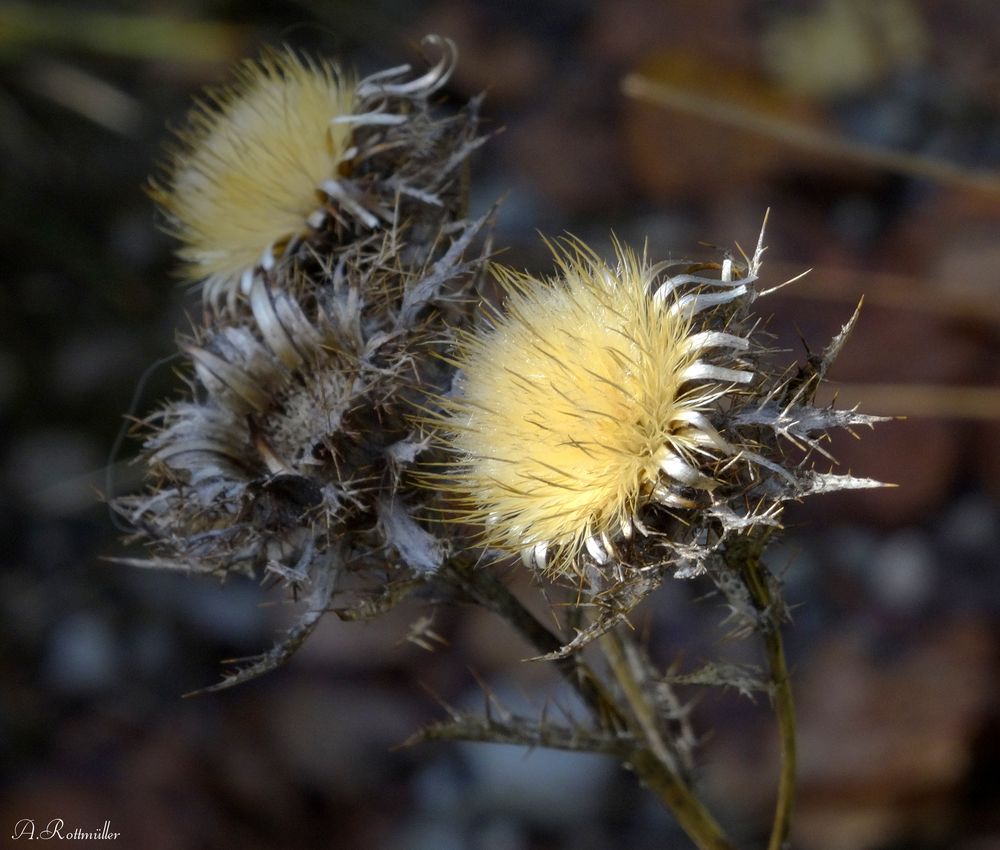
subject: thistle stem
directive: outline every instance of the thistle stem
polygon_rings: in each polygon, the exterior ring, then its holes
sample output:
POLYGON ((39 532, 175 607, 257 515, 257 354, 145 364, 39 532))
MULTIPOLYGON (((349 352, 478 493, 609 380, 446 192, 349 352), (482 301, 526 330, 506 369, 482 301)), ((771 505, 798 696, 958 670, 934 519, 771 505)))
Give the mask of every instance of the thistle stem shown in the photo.
MULTIPOLYGON (((674 815, 678 823, 699 850, 735 850, 720 826, 680 776, 657 754, 656 749, 668 752, 657 732, 658 747, 646 736, 642 723, 634 719, 634 707, 631 712, 618 705, 602 681, 576 655, 554 661, 565 680, 573 687, 597 717, 599 723, 625 731, 637 725, 635 738, 647 744, 632 749, 626 761, 642 781, 674 815)), ((455 560, 448 565, 447 576, 469 601, 480 605, 502 617, 543 655, 558 650, 563 644, 559 637, 535 618, 505 584, 489 571, 476 569, 474 565, 455 560)), ((622 644, 618 643, 620 662, 608 662, 630 705, 637 699, 647 723, 652 722, 655 731, 654 715, 629 667, 622 644)))
POLYGON ((786 846, 794 800, 796 769, 796 723, 794 699, 782 639, 780 609, 774 605, 767 570, 760 560, 762 545, 750 552, 741 566, 746 584, 755 606, 765 618, 763 637, 771 678, 771 696, 779 727, 780 751, 780 772, 777 799, 768 850, 781 850, 786 846))
POLYGON ((663 765, 649 748, 639 748, 631 756, 629 760, 632 767, 643 782, 673 814, 680 826, 699 850, 736 850, 711 814, 685 783, 665 769, 663 765))
POLYGON ((657 722, 655 709, 647 697, 632 660, 628 655, 622 636, 616 631, 610 631, 599 639, 601 648, 612 672, 619 685, 630 708, 634 720, 630 725, 631 730, 638 739, 646 741, 650 749, 670 773, 679 777, 680 771, 676 757, 669 750, 664 742, 657 722))
POLYGON ((667 747, 658 726, 655 710, 643 686, 633 645, 626 644, 621 634, 613 631, 600 637, 600 644, 613 675, 618 683, 631 710, 629 727, 636 739, 645 741, 647 746, 635 749, 630 758, 630 763, 645 785, 658 796, 665 806, 671 810, 678 823, 699 850, 733 850, 733 845, 728 840, 719 825, 681 776, 676 758, 667 747))

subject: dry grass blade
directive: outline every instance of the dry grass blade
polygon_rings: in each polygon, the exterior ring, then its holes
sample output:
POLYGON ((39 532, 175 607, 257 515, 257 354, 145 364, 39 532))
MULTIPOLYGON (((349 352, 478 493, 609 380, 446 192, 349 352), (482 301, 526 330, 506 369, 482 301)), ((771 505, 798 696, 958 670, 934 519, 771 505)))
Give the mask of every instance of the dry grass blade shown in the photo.
POLYGON ((133 58, 191 62, 229 62, 238 55, 244 32, 239 26, 223 23, 194 21, 171 15, 122 14, 82 9, 68 3, 57 6, 46 6, 42 13, 36 4, 24 2, 5 2, 0 5, 0 48, 30 48, 40 46, 50 49, 61 47, 88 50, 98 54, 133 58))
POLYGON ((622 80, 622 90, 627 96, 673 110, 697 116, 709 121, 771 138, 782 143, 819 154, 848 160, 871 167, 1000 196, 1000 175, 994 172, 973 171, 948 161, 888 149, 856 141, 780 118, 768 115, 741 105, 654 80, 638 74, 629 74, 622 80))

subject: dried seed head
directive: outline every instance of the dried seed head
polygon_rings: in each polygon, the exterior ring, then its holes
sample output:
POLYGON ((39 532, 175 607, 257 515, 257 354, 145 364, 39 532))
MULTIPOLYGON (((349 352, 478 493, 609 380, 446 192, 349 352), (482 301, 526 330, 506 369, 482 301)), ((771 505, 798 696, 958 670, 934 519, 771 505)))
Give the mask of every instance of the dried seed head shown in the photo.
POLYGON ((308 235, 311 216, 323 206, 318 190, 323 182, 335 178, 350 144, 351 127, 333 120, 351 113, 355 106, 354 83, 328 61, 307 59, 287 49, 265 52, 259 59, 243 62, 230 86, 207 92, 192 110, 164 187, 154 186, 155 196, 169 216, 172 230, 183 243, 179 253, 185 264, 184 275, 192 281, 204 281, 206 298, 212 300, 237 286, 256 266, 272 264, 291 243, 308 235))
POLYGON ((526 553, 528 559, 559 573, 569 571, 583 552, 599 565, 611 559, 614 538, 629 533, 638 507, 651 499, 676 508, 703 504, 717 484, 711 469, 734 451, 712 420, 724 397, 755 377, 738 357, 750 347, 745 337, 701 328, 698 318, 708 306, 737 299, 746 288, 719 283, 717 291, 688 294, 653 290, 661 269, 619 245, 616 269, 608 266, 583 244, 569 239, 554 249, 560 275, 544 281, 502 269, 497 276, 508 294, 504 312, 492 311, 485 332, 463 334, 456 362, 463 374, 460 395, 445 400, 439 423, 449 434, 447 444, 458 458, 451 489, 460 504, 459 519, 483 524, 486 545, 505 551, 526 553))
MULTIPOLYGON (((332 66, 281 53, 245 67, 241 91, 218 103, 219 116, 197 111, 206 129, 175 175, 169 199, 190 258, 198 258, 212 309, 179 345, 190 363, 187 398, 164 406, 145 421, 146 490, 113 501, 154 553, 150 559, 130 559, 134 564, 224 576, 235 572, 277 577, 306 603, 306 613, 276 650, 226 683, 260 672, 292 652, 337 597, 348 602, 341 616, 374 617, 443 565, 450 544, 428 532, 415 518, 428 498, 408 471, 427 444, 413 436, 412 407, 426 405, 450 384, 451 370, 441 358, 450 325, 467 322, 473 304, 467 292, 485 268, 493 211, 473 220, 465 218, 464 162, 482 139, 477 135, 478 99, 453 114, 440 114, 430 96, 446 80, 454 55, 441 40, 445 56, 431 70, 412 79, 404 66, 380 72, 354 86, 354 112, 331 125, 322 99, 341 83, 332 66), (273 182, 261 172, 266 163, 296 171, 293 153, 305 125, 293 105, 306 103, 327 140, 344 139, 330 127, 350 127, 350 173, 323 180, 321 197, 314 192, 319 166, 300 183, 302 206, 284 202, 291 180, 273 182), (324 210, 300 250, 275 250, 276 221, 304 223, 309 199, 324 210), (255 238, 271 239, 271 264, 259 263, 255 238), (222 136, 231 162, 204 152, 222 136), (222 223, 227 203, 238 208, 222 223)), ((324 168, 338 162, 331 146, 324 168)))

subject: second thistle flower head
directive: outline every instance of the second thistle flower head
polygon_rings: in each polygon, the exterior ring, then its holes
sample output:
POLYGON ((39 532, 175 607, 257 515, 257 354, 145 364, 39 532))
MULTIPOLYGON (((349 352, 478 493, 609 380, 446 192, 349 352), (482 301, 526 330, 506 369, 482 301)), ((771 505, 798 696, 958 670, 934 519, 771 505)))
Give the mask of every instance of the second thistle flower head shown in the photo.
POLYGON ((310 215, 322 205, 316 193, 324 181, 333 179, 350 143, 351 127, 333 120, 353 112, 355 87, 329 61, 304 59, 290 50, 273 51, 240 66, 232 85, 209 93, 190 113, 188 129, 181 134, 182 148, 176 152, 166 187, 156 187, 154 193, 170 217, 173 229, 183 244, 180 254, 191 280, 204 280, 209 299, 240 284, 240 279, 266 258, 280 256, 286 245, 308 233, 310 215))
POLYGON ((657 288, 662 268, 618 245, 616 267, 609 267, 580 242, 568 241, 555 249, 559 275, 545 282, 503 269, 497 276, 508 294, 504 312, 492 311, 485 333, 463 333, 456 362, 462 371, 461 393, 445 401, 441 421, 458 462, 451 487, 460 502, 460 517, 483 525, 486 545, 523 556, 529 562, 557 573, 573 570, 581 554, 599 564, 612 558, 615 538, 631 535, 638 509, 651 500, 676 509, 707 503, 718 482, 713 472, 735 453, 714 416, 726 397, 755 378, 747 360, 748 339, 725 330, 706 328, 705 311, 747 295, 746 287, 730 280, 717 281, 715 291, 693 290, 681 295, 669 282, 657 288))
POLYGON ((234 307, 240 295, 249 296, 255 279, 292 259, 325 254, 327 248, 345 247, 396 221, 439 226, 459 191, 455 173, 475 146, 474 122, 432 118, 430 97, 447 81, 455 61, 454 45, 440 37, 427 37, 428 44, 441 52, 441 59, 425 73, 411 80, 409 66, 387 69, 357 82, 328 60, 309 58, 288 49, 266 51, 260 58, 243 62, 229 86, 208 91, 193 109, 163 179, 153 185, 153 195, 168 216, 169 228, 179 240, 184 277, 203 285, 205 300, 214 307, 234 307), (444 147, 456 155, 442 164, 444 147))

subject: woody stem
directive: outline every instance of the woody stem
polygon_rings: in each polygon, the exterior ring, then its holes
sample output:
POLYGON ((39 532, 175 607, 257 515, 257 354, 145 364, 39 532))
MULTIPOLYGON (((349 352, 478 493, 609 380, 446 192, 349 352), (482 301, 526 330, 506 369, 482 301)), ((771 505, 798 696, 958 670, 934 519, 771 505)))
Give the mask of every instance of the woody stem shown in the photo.
POLYGON ((641 665, 637 663, 634 644, 626 643, 619 632, 610 632, 600 637, 600 645, 613 675, 621 689, 629 709, 626 713, 629 729, 637 740, 645 742, 645 746, 637 747, 630 757, 631 766, 644 783, 674 815, 678 823, 699 850, 735 850, 711 814, 680 774, 677 759, 667 746, 658 724, 655 707, 644 686, 641 665))
MULTIPOLYGON (((655 729, 655 714, 632 670, 620 643, 616 643, 618 656, 609 658, 609 665, 625 697, 625 705, 620 705, 608 688, 578 656, 571 655, 554 661, 565 681, 573 687, 592 711, 598 724, 607 728, 630 732, 638 743, 628 755, 627 762, 643 782, 675 816, 679 824, 699 850, 735 850, 721 828, 677 771, 676 765, 662 755, 668 752, 658 731, 651 737, 648 732, 655 729)), ((456 559, 449 564, 448 577, 467 599, 501 616, 542 654, 547 655, 560 649, 564 642, 533 615, 502 581, 492 573, 461 562, 456 559)))
POLYGON ((772 702, 779 725, 780 755, 780 769, 777 799, 768 850, 781 850, 786 846, 793 807, 796 771, 796 718, 794 701, 781 632, 782 611, 775 603, 768 570, 761 561, 762 540, 746 549, 740 568, 754 604, 761 616, 761 632, 770 671, 772 702))

